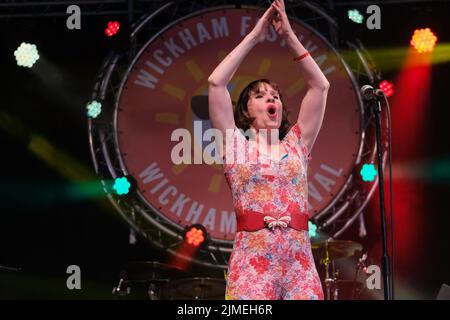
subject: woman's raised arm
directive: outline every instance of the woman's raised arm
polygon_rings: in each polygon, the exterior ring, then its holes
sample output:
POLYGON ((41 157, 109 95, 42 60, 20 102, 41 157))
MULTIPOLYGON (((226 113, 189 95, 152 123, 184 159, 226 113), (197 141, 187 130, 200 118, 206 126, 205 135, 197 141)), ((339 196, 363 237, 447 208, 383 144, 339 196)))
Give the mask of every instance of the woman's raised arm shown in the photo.
POLYGON ((257 23, 254 28, 222 61, 208 78, 209 87, 208 89, 209 111, 209 115, 212 127, 219 129, 225 137, 225 129, 233 129, 235 125, 233 114, 232 103, 230 95, 227 89, 227 84, 232 78, 241 63, 252 48, 258 43, 264 40, 268 33, 268 29, 270 25, 272 17, 275 12, 275 9, 272 4, 257 23))
POLYGON ((317 64, 300 42, 294 33, 290 25, 285 11, 284 0, 276 0, 274 5, 279 15, 271 21, 277 33, 285 39, 294 57, 301 57, 300 61, 297 62, 300 73, 309 87, 302 101, 297 122, 302 131, 303 140, 310 152, 321 128, 325 112, 328 92, 330 85, 327 79, 317 64))

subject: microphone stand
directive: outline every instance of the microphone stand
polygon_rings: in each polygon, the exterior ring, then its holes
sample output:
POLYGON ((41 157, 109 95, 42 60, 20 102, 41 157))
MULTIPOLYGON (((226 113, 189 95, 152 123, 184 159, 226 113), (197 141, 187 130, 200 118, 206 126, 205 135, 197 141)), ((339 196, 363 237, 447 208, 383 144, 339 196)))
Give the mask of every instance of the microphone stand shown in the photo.
POLYGON ((392 300, 391 276, 390 259, 388 252, 387 245, 386 222, 385 206, 384 185, 382 162, 381 126, 380 122, 381 106, 380 97, 378 94, 374 94, 375 100, 372 100, 372 111, 374 112, 376 125, 377 158, 378 162, 378 168, 379 178, 378 182, 379 186, 380 204, 381 233, 382 237, 382 266, 384 277, 384 300, 392 300))

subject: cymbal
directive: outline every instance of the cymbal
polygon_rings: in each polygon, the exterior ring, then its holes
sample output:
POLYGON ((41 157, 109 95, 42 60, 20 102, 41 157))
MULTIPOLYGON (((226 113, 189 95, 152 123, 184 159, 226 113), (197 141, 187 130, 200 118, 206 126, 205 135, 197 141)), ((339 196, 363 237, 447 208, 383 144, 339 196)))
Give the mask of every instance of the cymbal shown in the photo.
POLYGON ((177 280, 170 282, 164 286, 161 291, 161 295, 162 299, 179 300, 191 299, 206 300, 223 300, 225 297, 225 289, 226 283, 224 279, 216 278, 203 278, 198 277, 194 278, 190 278, 177 280))
POLYGON ((121 272, 121 277, 128 281, 166 281, 175 278, 179 278, 185 275, 185 272, 181 269, 175 266, 153 261, 145 261, 141 262, 131 262, 125 265, 121 272))
POLYGON ((357 250, 362 250, 362 245, 358 243, 352 241, 340 240, 332 240, 316 243, 312 243, 311 247, 313 251, 313 254, 320 256, 322 258, 326 257, 326 249, 328 246, 328 254, 330 259, 336 259, 340 258, 353 256, 357 250))

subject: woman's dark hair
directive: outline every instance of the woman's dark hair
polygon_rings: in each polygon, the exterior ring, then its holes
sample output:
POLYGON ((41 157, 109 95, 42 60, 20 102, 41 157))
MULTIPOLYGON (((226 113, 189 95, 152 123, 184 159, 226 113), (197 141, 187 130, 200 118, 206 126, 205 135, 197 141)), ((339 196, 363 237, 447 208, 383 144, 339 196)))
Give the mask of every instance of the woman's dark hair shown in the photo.
POLYGON ((234 109, 234 118, 236 126, 241 129, 245 131, 249 129, 255 118, 247 116, 248 112, 248 106, 247 106, 251 91, 252 92, 258 92, 259 86, 261 83, 265 83, 269 85, 278 92, 282 106, 282 119, 279 130, 279 139, 282 140, 287 133, 290 127, 290 124, 288 120, 288 113, 287 108, 284 103, 282 95, 277 84, 267 79, 258 79, 248 84, 243 90, 240 94, 238 100, 234 109))

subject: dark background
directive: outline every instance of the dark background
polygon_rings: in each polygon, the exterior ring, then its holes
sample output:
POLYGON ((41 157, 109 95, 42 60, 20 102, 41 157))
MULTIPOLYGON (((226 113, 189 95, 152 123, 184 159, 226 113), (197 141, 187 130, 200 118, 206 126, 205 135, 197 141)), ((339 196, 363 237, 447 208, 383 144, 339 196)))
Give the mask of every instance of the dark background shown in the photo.
MULTIPOLYGON (((82 16, 82 30, 67 30, 65 17, 0 19, 0 53, 2 90, 1 121, 13 121, 17 130, 9 131, 0 126, 0 137, 2 172, 0 176, 0 265, 21 268, 20 272, 0 271, 0 299, 58 299, 63 298, 112 299, 111 289, 117 284, 119 269, 125 262, 142 260, 166 262, 168 257, 138 237, 137 244, 129 245, 129 228, 112 207, 106 211, 93 200, 71 198, 66 190, 72 184, 26 148, 27 134, 34 133, 43 136, 54 146, 94 172, 89 147, 85 106, 90 97, 96 74, 110 47, 103 34, 103 26, 111 19, 126 21, 126 16, 82 16), (31 71, 16 65, 13 53, 22 41, 37 44, 41 58, 31 71), (66 267, 71 264, 80 265, 82 272, 82 290, 66 290, 66 267)), ((442 283, 450 283, 449 234, 450 212, 448 206, 449 183, 447 174, 447 180, 422 182, 424 194, 394 193, 400 201, 408 201, 409 197, 423 196, 427 211, 415 216, 417 227, 412 236, 420 238, 423 248, 408 248, 417 254, 412 264, 400 260, 397 277, 402 284, 398 291, 398 299, 434 299, 442 283)), ((333 13, 342 21, 342 32, 357 33, 368 50, 386 47, 407 47, 414 28, 429 26, 438 35, 440 44, 449 44, 448 17, 450 7, 448 1, 394 3, 379 1, 382 12, 382 30, 356 30, 354 25, 346 23, 344 18, 348 7, 338 6, 333 13)), ((432 66, 431 89, 427 117, 423 119, 424 153, 415 156, 420 159, 449 158, 449 128, 448 91, 450 68, 447 62, 432 66)), ((374 249, 374 257, 380 256, 376 244, 379 240, 379 228, 375 218, 378 214, 375 204, 365 213, 373 223, 368 226, 369 236, 358 241, 374 249)), ((192 266, 189 272, 191 276, 205 276, 222 277, 221 272, 192 266)), ((399 70, 388 70, 382 74, 388 79, 394 79, 399 70)), ((404 225, 400 219, 395 227, 401 229, 404 225)), ((397 258, 402 260, 402 252, 396 252, 397 258)), ((349 237, 354 235, 354 230, 349 232, 349 237)))

